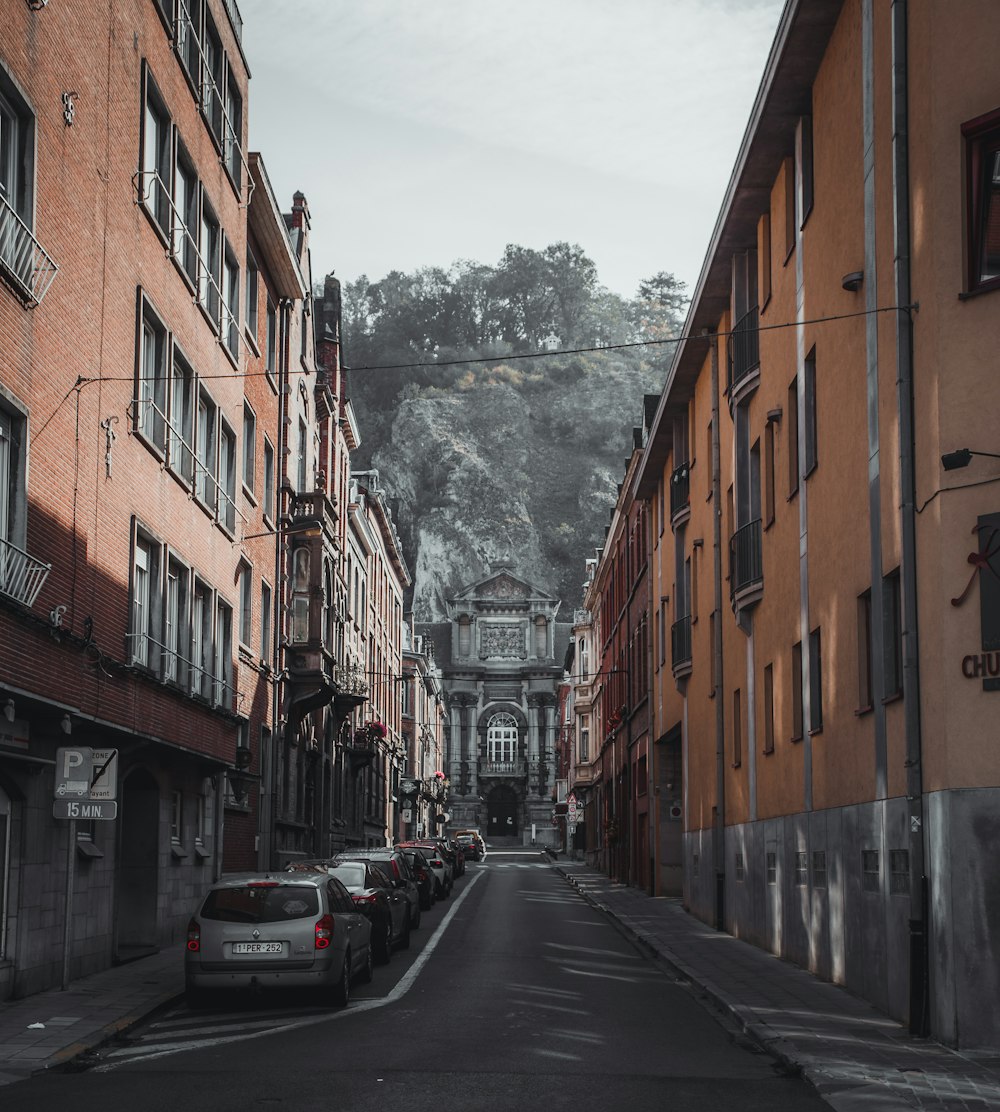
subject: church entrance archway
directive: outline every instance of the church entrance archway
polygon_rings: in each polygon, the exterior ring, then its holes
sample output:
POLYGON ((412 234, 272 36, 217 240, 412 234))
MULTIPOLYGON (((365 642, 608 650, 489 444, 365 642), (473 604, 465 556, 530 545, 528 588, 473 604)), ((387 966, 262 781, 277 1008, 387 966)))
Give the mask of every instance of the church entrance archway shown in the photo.
POLYGON ((491 790, 487 798, 487 838, 516 837, 519 832, 518 818, 519 800, 516 792, 511 786, 501 785, 491 790))
POLYGON ((119 822, 120 845, 118 863, 118 908, 115 944, 115 958, 120 963, 158 950, 157 920, 160 796, 158 782, 147 769, 135 769, 125 778, 122 789, 122 807, 119 822))

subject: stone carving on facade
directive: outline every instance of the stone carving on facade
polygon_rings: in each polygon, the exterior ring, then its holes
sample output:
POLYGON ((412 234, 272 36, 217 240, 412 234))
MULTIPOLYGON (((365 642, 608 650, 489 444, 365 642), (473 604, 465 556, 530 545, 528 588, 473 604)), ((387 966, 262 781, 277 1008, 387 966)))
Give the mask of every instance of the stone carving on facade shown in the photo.
POLYGON ((527 654, 525 644, 525 625, 519 623, 494 623, 481 626, 480 634, 480 658, 525 659, 527 654))
POLYGON ((481 585, 475 591, 477 598, 511 599, 522 600, 528 596, 524 585, 509 575, 503 574, 481 585))

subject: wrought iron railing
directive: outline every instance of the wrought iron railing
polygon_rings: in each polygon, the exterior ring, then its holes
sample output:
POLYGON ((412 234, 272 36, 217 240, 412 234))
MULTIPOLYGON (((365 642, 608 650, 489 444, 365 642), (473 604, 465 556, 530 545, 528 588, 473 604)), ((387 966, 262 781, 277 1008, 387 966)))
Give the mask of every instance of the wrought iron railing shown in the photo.
POLYGON ((689 506, 690 482, 689 462, 685 461, 673 470, 670 482, 670 511, 672 519, 689 506))
POLYGON ((762 524, 759 518, 741 527, 730 539, 730 596, 763 582, 762 553, 762 524))
POLYGON ((479 762, 479 776, 526 776, 526 761, 520 760, 498 761, 484 760, 479 762))
POLYGON ((672 665, 674 670, 691 662, 692 658, 692 630, 691 615, 686 615, 671 625, 671 641, 672 665))
POLYGON ((53 565, 39 561, 26 552, 7 540, 0 540, 0 591, 26 606, 31 607, 39 594, 53 565))
POLYGON ((754 305, 734 326, 728 342, 728 380, 730 391, 736 387, 755 370, 760 366, 759 347, 759 309, 754 305))
POLYGON ((41 246, 28 227, 4 197, 0 195, 0 271, 17 292, 25 298, 32 307, 41 303, 57 272, 58 266, 51 257, 41 246))

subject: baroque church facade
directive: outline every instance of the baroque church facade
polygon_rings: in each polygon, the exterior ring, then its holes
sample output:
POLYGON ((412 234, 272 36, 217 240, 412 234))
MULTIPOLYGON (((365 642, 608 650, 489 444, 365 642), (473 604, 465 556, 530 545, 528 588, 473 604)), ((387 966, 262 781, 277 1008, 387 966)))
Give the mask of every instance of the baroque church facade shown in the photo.
POLYGON ((557 844, 557 831, 552 819, 557 774, 557 694, 572 623, 556 621, 561 601, 516 575, 508 563, 495 564, 487 577, 463 588, 446 600, 447 621, 423 625, 420 632, 433 640, 448 708, 446 731, 446 774, 449 779, 449 829, 478 828, 490 845, 557 844))

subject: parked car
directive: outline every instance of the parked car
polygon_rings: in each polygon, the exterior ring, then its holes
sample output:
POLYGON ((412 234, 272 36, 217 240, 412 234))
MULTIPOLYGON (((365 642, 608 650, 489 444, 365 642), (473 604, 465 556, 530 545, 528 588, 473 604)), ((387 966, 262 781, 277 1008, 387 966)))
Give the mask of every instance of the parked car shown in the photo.
POLYGON ((486 860, 486 846, 481 836, 476 831, 459 831, 454 836, 455 842, 462 847, 467 860, 478 861, 486 860))
POLYGON ((385 873, 373 862, 362 860, 338 860, 327 864, 330 875, 340 880, 350 894, 356 907, 371 920, 373 945, 376 961, 386 964, 390 961, 393 947, 408 948, 410 940, 409 901, 402 891, 393 887, 385 873))
POLYGON ((446 898, 450 893, 453 883, 453 874, 451 866, 442 855, 438 846, 432 842, 405 842, 397 844, 397 848, 410 848, 415 850, 423 856, 435 878, 435 896, 439 899, 446 898))
POLYGON ((341 880, 324 873, 303 871, 292 874, 260 875, 226 878, 212 885, 200 900, 188 926, 185 959, 185 985, 188 1002, 197 1007, 211 990, 285 987, 320 989, 334 1004, 347 1005, 353 980, 371 981, 373 969, 371 921, 359 912, 341 880))
POLYGON ((337 855, 336 861, 363 860, 373 861, 386 875, 393 887, 401 890, 406 896, 409 903, 409 929, 418 929, 420 925, 422 910, 419 888, 415 877, 408 862, 401 851, 386 847, 343 851, 337 855))
POLYGON ((452 862, 456 877, 464 874, 466 860, 463 847, 458 844, 454 839, 449 838, 443 840, 445 849, 452 854, 453 858, 452 862))
POLYGON ((398 847, 396 851, 401 853, 408 864, 417 884, 419 895, 420 907, 422 911, 430 910, 436 900, 435 887, 436 878, 427 860, 415 847, 398 847))

